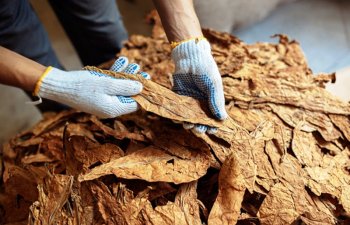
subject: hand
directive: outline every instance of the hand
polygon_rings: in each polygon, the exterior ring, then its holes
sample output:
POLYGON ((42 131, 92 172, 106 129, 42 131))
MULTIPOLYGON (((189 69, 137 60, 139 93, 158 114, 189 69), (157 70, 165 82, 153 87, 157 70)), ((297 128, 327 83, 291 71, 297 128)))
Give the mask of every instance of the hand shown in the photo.
MULTIPOLYGON (((182 43, 174 48, 172 52, 172 58, 175 63, 175 72, 173 77, 174 83, 173 90, 179 94, 205 100, 208 102, 209 108, 212 113, 217 119, 222 120, 226 119, 228 116, 225 107, 225 102, 222 81, 218 68, 211 53, 210 43, 205 39, 203 40, 190 40, 182 43)), ((196 132, 202 133, 207 132, 212 133, 216 132, 216 128, 212 128, 202 125, 196 125, 185 123, 184 126, 185 129, 191 129, 196 132)))
MULTIPOLYGON (((55 68, 47 69, 46 75, 43 75, 42 79, 38 81, 37 87, 39 88, 36 94, 41 97, 56 101, 85 112, 93 114, 101 118, 111 118, 137 111, 139 106, 130 96, 136 95, 141 92, 143 87, 140 82, 126 79, 117 79, 105 74, 92 71, 86 71, 82 70, 66 72, 55 68)), ((128 64, 128 59, 125 57, 119 57, 111 68, 113 71, 131 74, 137 74, 140 68, 138 64, 128 64)), ((147 73, 142 72, 139 74, 146 78, 150 78, 147 73)))

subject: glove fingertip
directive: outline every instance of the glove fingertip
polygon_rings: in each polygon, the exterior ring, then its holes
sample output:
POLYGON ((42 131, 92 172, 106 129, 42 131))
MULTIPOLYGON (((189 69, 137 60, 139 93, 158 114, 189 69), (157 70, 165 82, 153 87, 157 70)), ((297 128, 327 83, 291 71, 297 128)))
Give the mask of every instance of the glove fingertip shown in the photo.
POLYGON ((110 70, 116 72, 120 72, 126 68, 128 64, 128 58, 123 56, 122 56, 118 58, 111 67, 110 70))
POLYGON ((207 133, 209 134, 213 134, 217 133, 218 129, 219 128, 214 127, 210 127, 207 129, 207 133))
POLYGON ((225 109, 221 109, 219 113, 218 111, 215 116, 220 120, 224 120, 228 118, 228 115, 225 109))
POLYGON ((150 74, 146 73, 148 72, 143 72, 143 71, 139 73, 141 76, 148 80, 152 79, 151 78, 150 74))
POLYGON ((192 129, 194 126, 194 124, 188 122, 184 122, 183 124, 183 128, 187 130, 190 129, 192 129))
POLYGON ((192 127, 192 130, 193 132, 201 134, 206 132, 208 128, 207 126, 203 125, 202 125, 198 124, 200 125, 195 125, 193 129, 192 127))
POLYGON ((130 95, 136 95, 142 92, 143 88, 143 86, 141 82, 137 81, 132 81, 130 80, 131 83, 130 88, 130 95))
POLYGON ((139 65, 135 63, 132 63, 128 65, 122 72, 126 73, 127 74, 138 74, 136 73, 140 70, 140 66, 139 65))
POLYGON ((211 111, 216 118, 220 120, 224 120, 229 117, 228 116, 228 115, 225 108, 225 100, 223 94, 223 92, 221 96, 219 93, 214 93, 209 96, 209 106, 211 111))

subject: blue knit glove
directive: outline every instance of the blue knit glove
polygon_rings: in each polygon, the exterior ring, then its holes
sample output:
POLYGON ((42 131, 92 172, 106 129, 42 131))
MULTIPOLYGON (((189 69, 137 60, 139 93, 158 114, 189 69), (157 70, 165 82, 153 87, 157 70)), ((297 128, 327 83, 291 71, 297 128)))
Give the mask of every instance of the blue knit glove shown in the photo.
MULTIPOLYGON (((225 109, 225 102, 222 81, 217 65, 211 53, 211 48, 209 42, 205 40, 190 40, 182 43, 173 49, 172 54, 172 58, 175 63, 175 72, 173 76, 174 83, 173 90, 179 94, 188 96, 207 101, 211 112, 217 119, 222 120, 226 119, 228 115, 225 109)), ((212 133, 216 132, 216 128, 212 128, 198 124, 194 125, 189 123, 184 123, 184 129, 193 129, 193 131, 201 133, 207 132, 212 133)))

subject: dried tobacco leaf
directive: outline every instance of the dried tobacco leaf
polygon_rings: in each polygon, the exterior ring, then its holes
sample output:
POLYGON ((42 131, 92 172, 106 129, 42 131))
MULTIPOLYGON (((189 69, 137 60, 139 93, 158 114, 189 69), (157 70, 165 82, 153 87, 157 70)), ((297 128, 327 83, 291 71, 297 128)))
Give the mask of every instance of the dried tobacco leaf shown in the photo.
POLYGON ((291 191, 285 187, 280 183, 274 186, 266 197, 264 201, 259 210, 259 217, 262 224, 270 225, 285 224, 291 224, 296 221, 299 215, 295 208, 294 201, 291 191))
POLYGON ((308 110, 293 107, 271 104, 268 106, 285 122, 289 125, 293 127, 297 127, 302 130, 308 132, 318 131, 326 141, 330 141, 338 139, 342 135, 339 131, 328 116, 324 113, 312 112, 308 110))
POLYGON ((175 198, 175 202, 169 202, 163 206, 158 206, 153 209, 149 204, 142 212, 142 214, 145 219, 145 224, 149 224, 160 225, 164 224, 187 225, 198 225, 202 224, 199 214, 199 203, 197 199, 197 195, 196 191, 197 185, 197 181, 181 185, 175 198))
POLYGON ((299 187, 294 187, 292 188, 288 185, 284 183, 277 183, 271 190, 264 200, 259 210, 258 215, 262 224, 292 224, 300 220, 307 224, 335 224, 336 221, 331 212, 322 202, 318 202, 314 200, 309 196, 305 190, 299 187))
POLYGON ((125 78, 140 81, 143 85, 143 89, 142 93, 133 97, 141 106, 145 110, 156 114, 166 118, 178 121, 187 122, 206 125, 214 127, 217 127, 224 132, 234 133, 239 127, 233 120, 229 118, 223 121, 214 120, 207 106, 203 105, 204 103, 190 97, 179 95, 166 88, 161 86, 150 80, 145 79, 141 76, 134 76, 106 70, 102 70, 95 67, 89 67, 89 66, 84 68, 87 70, 91 70, 107 74, 117 78, 125 78))
POLYGON ((147 194, 148 190, 139 194, 138 196, 134 197, 132 192, 126 188, 123 184, 117 184, 114 189, 113 194, 103 182, 90 182, 88 185, 91 192, 95 197, 96 201, 95 200, 96 207, 102 219, 101 223, 106 224, 142 224, 142 220, 139 215, 141 210, 145 207, 145 204, 150 204, 147 200, 147 194))
POLYGON ((292 148, 293 151, 296 157, 302 165, 311 166, 318 166, 321 164, 323 156, 321 149, 316 143, 316 139, 314 137, 312 133, 308 133, 295 129, 293 133, 292 148))
POLYGON ((175 184, 190 182, 196 180, 205 174, 209 166, 209 160, 205 153, 195 153, 188 159, 182 159, 173 155, 171 155, 154 146, 150 146, 120 158, 112 160, 109 162, 96 167, 89 172, 79 175, 79 182, 93 180, 105 175, 114 174, 118 177, 128 179, 141 179, 151 182, 160 181, 177 183, 175 184))
POLYGON ((70 195, 73 183, 73 177, 64 175, 54 175, 45 179, 43 184, 38 185, 39 194, 38 201, 35 201, 30 208, 29 221, 30 224, 40 225, 41 224, 68 224, 74 221, 65 212, 62 208, 66 203, 70 195))
MULTIPOLYGON (((97 126, 105 133, 114 137, 117 139, 122 139, 127 138, 133 140, 141 141, 145 141, 146 140, 145 136, 140 133, 136 133, 128 131, 129 130, 114 129, 107 126, 100 121, 95 117, 91 117, 91 121, 97 126)), ((119 122, 119 129, 122 125, 123 126, 121 122, 119 122)))
POLYGON ((272 78, 267 78, 263 76, 256 76, 244 81, 237 80, 230 77, 224 77, 223 80, 225 96, 226 99, 231 100, 246 102, 252 106, 264 103, 272 103, 284 105, 291 105, 300 108, 313 111, 320 112, 337 114, 348 115, 350 114, 350 108, 349 104, 342 101, 329 93, 324 89, 319 87, 315 84, 309 82, 303 85, 280 79, 272 78))
POLYGON ((347 140, 350 142, 350 120, 349 116, 344 116, 340 115, 330 114, 329 116, 331 120, 334 124, 337 127, 341 130, 347 140))
POLYGON ((221 169, 219 176, 219 191, 218 195, 209 215, 208 223, 209 225, 222 224, 235 224, 237 221, 240 214, 241 205, 245 191, 245 185, 244 178, 242 174, 242 169, 238 163, 239 159, 233 152, 226 160, 221 169))
POLYGON ((86 169, 98 163, 107 163, 114 159, 122 157, 124 153, 119 146, 113 144, 107 143, 101 145, 101 144, 93 142, 87 138, 83 136, 70 136, 69 141, 73 149, 74 159, 82 163, 86 169))
POLYGON ((305 171, 307 172, 307 185, 311 190, 311 191, 317 195, 321 195, 322 193, 326 193, 336 197, 343 206, 347 213, 349 213, 350 205, 349 197, 345 194, 349 192, 350 176, 347 170, 350 161, 349 160, 350 155, 348 151, 343 151, 342 153, 335 156, 326 155, 321 162, 319 166, 315 166, 305 167, 305 171))

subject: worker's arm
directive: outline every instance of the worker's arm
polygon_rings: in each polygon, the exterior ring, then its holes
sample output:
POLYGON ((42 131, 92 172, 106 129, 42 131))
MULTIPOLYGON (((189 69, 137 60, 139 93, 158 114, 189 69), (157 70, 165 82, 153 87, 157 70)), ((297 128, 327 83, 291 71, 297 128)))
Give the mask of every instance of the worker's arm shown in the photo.
POLYGON ((203 36, 200 25, 199 21, 194 10, 193 4, 193 0, 153 0, 154 3, 161 18, 164 29, 166 33, 167 37, 170 42, 179 42, 190 38, 203 36))
MULTIPOLYGON (((46 67, 2 47, 0 47, 0 83, 20 88, 34 93, 34 95, 56 101, 82 111, 96 115, 102 118, 109 118, 118 116, 136 111, 138 107, 137 103, 129 96, 135 95, 141 92, 142 86, 141 82, 124 79, 116 79, 108 75, 84 70, 72 71, 63 71, 56 68, 46 67)), ((128 64, 128 59, 124 57, 119 57, 111 68, 113 71, 131 74, 137 74, 140 68, 136 63, 128 64)), ((148 74, 142 72, 141 75, 148 79, 148 74)))
POLYGON ((46 67, 33 61, 5 48, 0 46, 0 83, 20 88, 24 90, 32 92, 34 89, 36 82, 44 72, 46 69, 46 67))
MULTIPOLYGON (((194 9, 192 0, 153 0, 159 14, 168 39, 172 44, 172 58, 175 63, 175 72, 173 77, 174 83, 173 90, 180 94, 190 96, 198 99, 202 99, 207 101, 211 111, 216 118, 222 120, 226 119, 228 115, 225 109, 225 102, 222 81, 218 68, 211 53, 211 48, 209 43, 203 36, 199 22, 194 9)), ((215 129, 209 129, 208 127, 201 125, 185 124, 184 128, 193 128, 194 131, 202 133, 206 131, 215 133, 215 129)))

